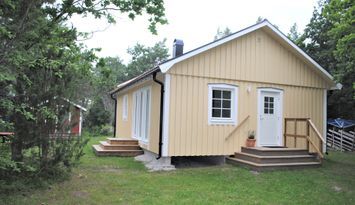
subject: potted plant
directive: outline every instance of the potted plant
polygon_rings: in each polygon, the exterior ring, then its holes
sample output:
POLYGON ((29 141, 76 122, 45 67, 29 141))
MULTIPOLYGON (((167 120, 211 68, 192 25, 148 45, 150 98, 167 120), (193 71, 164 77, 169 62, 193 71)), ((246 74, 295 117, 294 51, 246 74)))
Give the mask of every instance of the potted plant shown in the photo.
POLYGON ((255 136, 255 132, 253 131, 249 131, 248 136, 246 143, 246 146, 249 147, 255 147, 255 143, 256 141, 255 136))

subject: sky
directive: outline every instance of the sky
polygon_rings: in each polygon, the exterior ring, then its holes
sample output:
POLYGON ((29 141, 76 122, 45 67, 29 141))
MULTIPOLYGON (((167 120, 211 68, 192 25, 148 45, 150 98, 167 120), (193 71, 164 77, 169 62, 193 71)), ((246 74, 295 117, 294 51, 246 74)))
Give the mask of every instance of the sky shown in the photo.
POLYGON ((127 53, 127 49, 138 43, 148 46, 152 46, 157 42, 167 38, 166 44, 169 49, 169 53, 171 56, 173 41, 175 38, 184 40, 184 52, 188 51, 212 41, 219 27, 223 30, 226 26, 233 32, 235 32, 249 26, 255 24, 258 17, 267 18, 272 24, 277 25, 282 32, 287 34, 291 26, 296 22, 299 31, 302 31, 311 18, 314 7, 317 5, 317 0, 212 0, 165 0, 164 4, 166 11, 166 17, 169 23, 157 27, 158 35, 153 35, 148 29, 147 15, 139 16, 133 21, 121 13, 116 14, 116 24, 108 24, 105 19, 97 20, 91 17, 83 18, 79 16, 72 17, 71 23, 80 31, 85 32, 94 32, 90 39, 82 41, 88 48, 101 48, 101 50, 97 55, 101 57, 112 56, 112 57, 119 56, 125 64, 129 62, 130 57, 127 53))

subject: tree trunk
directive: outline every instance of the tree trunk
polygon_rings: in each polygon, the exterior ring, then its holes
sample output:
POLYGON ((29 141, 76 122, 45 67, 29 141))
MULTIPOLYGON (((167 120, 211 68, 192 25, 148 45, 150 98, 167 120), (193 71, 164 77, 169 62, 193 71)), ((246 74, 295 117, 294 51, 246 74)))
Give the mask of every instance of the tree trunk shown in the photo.
POLYGON ((23 143, 19 136, 15 135, 15 136, 11 144, 11 157, 13 161, 20 162, 23 160, 23 152, 22 154, 23 147, 23 143))

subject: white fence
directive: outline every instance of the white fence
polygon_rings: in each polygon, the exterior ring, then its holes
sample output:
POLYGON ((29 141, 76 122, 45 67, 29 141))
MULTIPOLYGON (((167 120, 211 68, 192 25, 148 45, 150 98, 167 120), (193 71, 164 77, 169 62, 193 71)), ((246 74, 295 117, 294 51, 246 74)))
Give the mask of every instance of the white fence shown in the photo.
POLYGON ((327 147, 332 148, 336 150, 345 151, 355 151, 355 132, 353 131, 346 131, 339 129, 340 130, 328 129, 327 136, 327 147))

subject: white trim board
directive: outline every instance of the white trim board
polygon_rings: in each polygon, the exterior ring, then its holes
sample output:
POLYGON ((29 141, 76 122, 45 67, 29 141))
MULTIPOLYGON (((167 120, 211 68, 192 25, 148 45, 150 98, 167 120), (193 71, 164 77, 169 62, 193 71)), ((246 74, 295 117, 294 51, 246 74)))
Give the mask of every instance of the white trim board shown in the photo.
POLYGON ((303 57, 310 63, 315 66, 320 73, 329 81, 333 82, 333 77, 323 68, 308 55, 290 40, 281 32, 267 20, 266 19, 260 23, 256 24, 245 29, 235 33, 222 39, 206 45, 194 50, 187 53, 181 56, 161 64, 159 67, 162 73, 164 73, 168 72, 171 67, 175 64, 193 56, 197 55, 203 52, 218 46, 232 40, 250 33, 261 28, 266 27, 270 29, 294 49, 303 57))
MULTIPOLYGON (((327 91, 325 88, 323 95, 323 135, 325 142, 327 139, 327 91)), ((325 154, 326 150, 326 143, 323 143, 323 151, 325 154)))
POLYGON ((171 77, 169 74, 165 74, 164 85, 165 85, 164 96, 163 115, 163 120, 164 118, 163 125, 163 135, 162 144, 163 142, 162 151, 162 155, 163 157, 167 157, 169 152, 168 153, 169 133, 169 126, 170 100, 170 87, 171 77))

